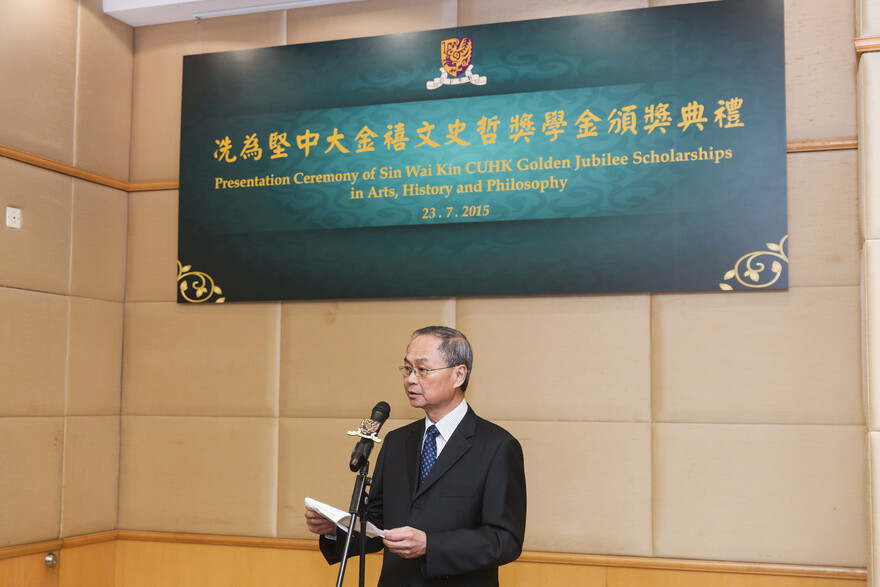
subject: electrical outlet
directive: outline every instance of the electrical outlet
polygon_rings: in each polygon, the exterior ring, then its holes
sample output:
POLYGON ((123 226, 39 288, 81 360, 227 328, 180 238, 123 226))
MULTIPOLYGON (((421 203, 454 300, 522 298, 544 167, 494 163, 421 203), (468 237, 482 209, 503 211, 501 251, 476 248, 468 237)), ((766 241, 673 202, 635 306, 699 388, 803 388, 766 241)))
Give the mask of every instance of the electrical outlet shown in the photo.
POLYGON ((15 207, 7 206, 6 211, 6 226, 10 228, 19 229, 21 228, 22 216, 21 210, 15 207))

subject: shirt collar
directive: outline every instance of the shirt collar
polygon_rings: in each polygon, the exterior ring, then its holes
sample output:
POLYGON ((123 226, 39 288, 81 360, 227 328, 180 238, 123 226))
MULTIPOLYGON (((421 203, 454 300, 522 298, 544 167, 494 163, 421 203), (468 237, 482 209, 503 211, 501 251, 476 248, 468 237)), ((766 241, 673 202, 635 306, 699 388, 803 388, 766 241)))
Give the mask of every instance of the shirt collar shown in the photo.
POLYGON ((447 442, 466 414, 468 409, 468 404, 463 398, 459 405, 437 422, 433 423, 426 415, 425 420, 425 430, 432 425, 435 425, 440 435, 447 442))

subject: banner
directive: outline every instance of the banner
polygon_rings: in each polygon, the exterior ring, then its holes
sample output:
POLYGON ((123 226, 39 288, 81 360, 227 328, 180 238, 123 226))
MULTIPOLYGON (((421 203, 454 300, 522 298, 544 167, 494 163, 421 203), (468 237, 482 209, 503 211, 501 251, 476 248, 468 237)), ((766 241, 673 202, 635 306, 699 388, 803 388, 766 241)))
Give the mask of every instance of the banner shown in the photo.
POLYGON ((781 0, 728 0, 715 2, 185 57, 180 176, 179 297, 180 302, 723 290, 788 287, 783 9, 781 0))

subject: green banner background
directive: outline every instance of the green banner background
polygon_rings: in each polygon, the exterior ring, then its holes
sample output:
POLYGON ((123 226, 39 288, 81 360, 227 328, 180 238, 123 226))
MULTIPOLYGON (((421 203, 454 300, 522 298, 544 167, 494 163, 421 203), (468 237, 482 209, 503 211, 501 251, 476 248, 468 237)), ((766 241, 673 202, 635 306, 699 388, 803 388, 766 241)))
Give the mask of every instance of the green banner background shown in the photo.
MULTIPOLYGON (((190 269, 210 275, 229 301, 301 299, 707 290, 787 286, 783 22, 781 0, 728 0, 719 2, 186 57, 185 61, 181 164, 179 260, 190 269), (487 77, 486 85, 461 84, 428 91, 425 83, 439 75, 442 39, 473 37, 473 73, 487 77), (740 279, 726 276, 752 251, 766 256, 765 272, 740 279), (495 116, 499 121, 495 143, 484 145, 477 122, 495 116), (545 115, 562 111, 566 124, 557 135, 544 132, 545 115), (365 126, 373 131, 373 151, 358 153, 356 136, 365 126), (648 110, 665 104, 670 118, 650 131, 648 110), (577 120, 586 110, 594 116, 595 136, 582 136, 577 120), (519 129, 510 119, 531 115, 533 134, 512 138, 519 129), (702 128, 686 120, 682 107, 703 105, 702 128), (400 151, 384 143, 384 135, 399 129, 406 142, 400 151), (615 115, 629 111, 636 122, 628 131, 615 122, 615 115), (736 117, 716 119, 715 110, 728 114, 732 98, 742 102, 736 117), (296 141, 307 134, 319 135, 307 154, 296 141), (272 134, 286 133, 287 147, 269 148, 272 134), (302 178, 338 175, 341 181, 302 183, 302 178), (348 153, 326 148, 333 133, 348 153), (432 123, 432 147, 417 130, 432 123), (259 158, 246 151, 257 143, 262 151, 259 158), (432 175, 407 175, 418 166, 432 175), (416 193, 414 185, 440 193, 416 193)), ((189 289, 181 292, 179 301, 198 301, 189 289)))

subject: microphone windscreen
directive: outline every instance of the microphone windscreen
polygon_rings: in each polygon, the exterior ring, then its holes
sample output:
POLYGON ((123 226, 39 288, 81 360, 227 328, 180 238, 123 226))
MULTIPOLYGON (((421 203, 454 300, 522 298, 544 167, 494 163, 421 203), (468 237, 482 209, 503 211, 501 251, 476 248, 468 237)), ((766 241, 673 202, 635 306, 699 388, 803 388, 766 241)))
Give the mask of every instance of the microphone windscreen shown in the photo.
POLYGON ((371 418, 372 420, 380 422, 384 422, 390 415, 391 410, 390 406, 387 402, 381 401, 375 405, 371 418))

